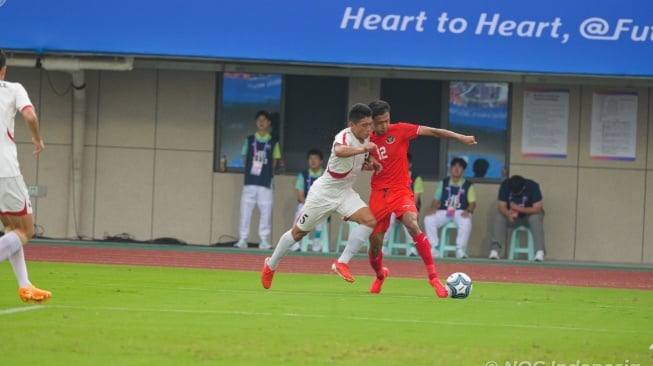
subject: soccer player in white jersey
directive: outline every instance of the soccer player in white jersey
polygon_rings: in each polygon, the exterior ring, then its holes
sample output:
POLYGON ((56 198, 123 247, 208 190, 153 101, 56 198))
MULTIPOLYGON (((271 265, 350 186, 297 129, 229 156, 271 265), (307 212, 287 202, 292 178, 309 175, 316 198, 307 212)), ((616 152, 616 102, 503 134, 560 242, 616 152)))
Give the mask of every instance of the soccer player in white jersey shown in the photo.
POLYGON ((19 296, 23 302, 33 302, 40 303, 48 300, 51 296, 51 292, 35 288, 29 280, 24 256, 23 247, 34 234, 34 224, 31 205, 26 185, 20 172, 16 144, 14 140, 14 119, 17 112, 21 113, 31 133, 35 154, 40 153, 44 147, 44 143, 40 135, 38 118, 25 89, 21 84, 4 81, 7 69, 6 65, 7 59, 5 53, 0 49, 0 219, 4 227, 4 235, 0 237, 0 262, 8 259, 12 267, 19 285, 19 296))
MULTIPOLYGON (((366 104, 356 103, 349 111, 349 127, 341 131, 335 136, 327 166, 326 172, 314 182, 309 192, 304 205, 293 228, 282 235, 271 257, 266 258, 261 276, 262 285, 266 289, 270 288, 274 274, 281 260, 287 253, 293 244, 299 241, 318 224, 335 211, 343 216, 343 220, 351 220, 359 224, 349 237, 349 242, 355 243, 351 247, 358 248, 367 240, 376 224, 375 217, 356 191, 352 187, 362 169, 373 169, 372 162, 368 162, 369 152, 377 148, 376 144, 370 142, 369 138, 372 127, 372 111, 366 104)), ((354 282, 347 265, 343 263, 342 265, 332 269, 347 281, 354 282)), ((348 253, 352 256, 356 253, 348 253)))

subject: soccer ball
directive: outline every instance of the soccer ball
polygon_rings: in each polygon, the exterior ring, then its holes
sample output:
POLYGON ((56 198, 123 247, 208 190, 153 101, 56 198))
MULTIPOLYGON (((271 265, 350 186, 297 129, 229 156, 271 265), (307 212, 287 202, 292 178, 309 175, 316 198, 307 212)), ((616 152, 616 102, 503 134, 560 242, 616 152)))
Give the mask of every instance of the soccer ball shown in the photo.
POLYGON ((471 292, 472 288, 472 281, 470 277, 466 274, 462 272, 457 272, 452 274, 447 278, 446 283, 447 289, 450 297, 456 299, 463 299, 468 297, 471 292))

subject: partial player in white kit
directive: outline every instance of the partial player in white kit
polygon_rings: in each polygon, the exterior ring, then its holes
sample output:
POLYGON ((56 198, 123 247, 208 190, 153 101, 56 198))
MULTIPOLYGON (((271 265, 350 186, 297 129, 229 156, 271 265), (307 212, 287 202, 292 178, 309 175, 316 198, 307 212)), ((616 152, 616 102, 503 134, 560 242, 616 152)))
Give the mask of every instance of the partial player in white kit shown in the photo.
MULTIPOLYGON (((350 220, 361 224, 349 235, 349 241, 356 243, 352 247, 359 248, 368 238, 376 224, 374 216, 366 204, 353 189, 353 185, 362 169, 372 169, 373 162, 367 162, 369 152, 376 149, 376 144, 369 142, 369 137, 372 127, 372 110, 366 105, 358 102, 349 110, 349 127, 339 132, 335 137, 325 173, 313 183, 306 200, 304 207, 292 229, 282 235, 271 257, 266 258, 261 276, 261 281, 264 288, 268 289, 271 285, 273 277, 281 259, 285 256, 293 244, 300 241, 309 232, 329 215, 334 212, 342 215, 345 220, 350 220)), ((350 282, 354 280, 345 264, 344 268, 334 268, 334 271, 350 282)))
POLYGON ((0 49, 0 220, 4 227, 4 235, 0 237, 0 261, 9 260, 19 285, 19 296, 23 302, 32 302, 41 303, 47 301, 51 296, 50 292, 35 287, 29 282, 24 254, 23 247, 34 234, 34 222, 27 188, 20 171, 16 145, 14 138, 15 114, 21 113, 31 133, 35 154, 40 153, 44 147, 44 143, 40 135, 38 118, 25 89, 21 84, 4 81, 7 69, 6 64, 6 55, 0 49))

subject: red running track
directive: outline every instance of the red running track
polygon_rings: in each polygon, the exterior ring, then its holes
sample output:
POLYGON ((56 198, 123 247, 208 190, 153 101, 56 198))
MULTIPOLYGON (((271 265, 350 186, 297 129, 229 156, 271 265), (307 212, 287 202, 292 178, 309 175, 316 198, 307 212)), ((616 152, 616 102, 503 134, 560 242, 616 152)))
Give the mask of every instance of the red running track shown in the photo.
MULTIPOLYGON (((139 247, 129 248, 118 248, 66 245, 30 244, 25 247, 26 260, 33 261, 128 265, 161 266, 229 270, 260 271, 264 257, 270 253, 251 249, 247 252, 227 249, 205 250, 194 250, 183 247, 167 249, 139 247)), ((605 287, 653 290, 653 266, 650 270, 638 268, 630 270, 626 267, 610 268, 584 268, 580 265, 576 266, 564 266, 550 262, 539 264, 516 264, 506 261, 488 261, 486 263, 455 261, 437 261, 437 270, 441 277, 453 272, 460 271, 469 274, 475 281, 531 283, 557 285, 595 287, 605 287)), ((288 255, 277 270, 286 272, 320 274, 330 274, 330 266, 335 256, 288 255)), ((384 262, 391 269, 393 277, 418 278, 425 278, 425 270, 420 260, 412 260, 387 258, 384 262)), ((372 276, 371 270, 366 258, 354 258, 350 264, 351 274, 372 276)))

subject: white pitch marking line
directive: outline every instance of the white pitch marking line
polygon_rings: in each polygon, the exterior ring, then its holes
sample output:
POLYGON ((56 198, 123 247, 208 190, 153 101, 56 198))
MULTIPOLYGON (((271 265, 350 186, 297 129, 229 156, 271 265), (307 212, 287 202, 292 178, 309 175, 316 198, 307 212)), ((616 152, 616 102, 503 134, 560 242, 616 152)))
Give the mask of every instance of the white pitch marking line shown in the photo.
POLYGON ((37 310, 44 307, 40 305, 32 305, 34 306, 19 307, 0 310, 0 315, 7 315, 17 313, 34 310, 37 310))
MULTIPOLYGON (((364 321, 369 322, 371 321, 393 323, 408 323, 459 326, 482 327, 497 327, 521 329, 544 329, 568 331, 598 332, 639 334, 643 331, 624 329, 591 328, 579 327, 549 326, 541 324, 513 324, 466 322, 444 321, 435 321, 412 319, 359 317, 355 316, 344 316, 340 319, 349 320, 364 321)), ((169 313, 206 314, 251 316, 274 317, 280 316, 284 317, 305 318, 321 318, 325 319, 329 316, 318 314, 284 313, 250 312, 246 311, 193 310, 191 309, 167 309, 145 308, 119 307, 88 307, 60 305, 48 306, 52 308, 86 310, 94 310, 136 312, 169 313)))

